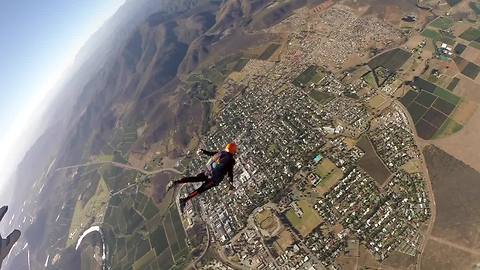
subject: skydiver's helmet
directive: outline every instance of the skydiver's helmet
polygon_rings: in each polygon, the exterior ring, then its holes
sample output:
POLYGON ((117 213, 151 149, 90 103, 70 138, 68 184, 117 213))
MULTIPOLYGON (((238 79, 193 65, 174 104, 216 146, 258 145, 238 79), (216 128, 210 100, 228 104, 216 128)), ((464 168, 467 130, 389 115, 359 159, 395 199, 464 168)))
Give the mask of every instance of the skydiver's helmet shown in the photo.
POLYGON ((227 152, 232 154, 233 155, 237 154, 238 152, 238 148, 236 144, 234 143, 230 143, 226 145, 225 150, 227 152))

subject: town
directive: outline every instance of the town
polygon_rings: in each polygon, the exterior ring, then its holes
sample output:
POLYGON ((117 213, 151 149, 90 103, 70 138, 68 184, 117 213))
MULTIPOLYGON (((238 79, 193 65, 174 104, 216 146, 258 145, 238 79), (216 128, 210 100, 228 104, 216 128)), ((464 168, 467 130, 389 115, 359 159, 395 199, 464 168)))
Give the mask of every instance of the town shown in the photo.
MULTIPOLYGON (((422 249, 422 228, 431 216, 430 202, 425 179, 424 162, 411 127, 409 115, 393 94, 401 85, 396 72, 410 57, 411 53, 397 49, 390 52, 394 62, 383 66, 381 59, 373 60, 365 67, 337 73, 352 55, 367 59, 369 53, 367 49, 372 43, 384 47, 403 38, 401 33, 373 17, 368 20, 357 18, 347 10, 335 7, 310 21, 295 15, 284 22, 298 27, 289 37, 288 45, 279 61, 251 59, 241 71, 242 76, 228 78, 222 86, 228 89, 242 89, 233 99, 226 103, 215 119, 216 123, 201 143, 205 149, 222 149, 224 142, 234 141, 240 145, 234 179, 235 191, 229 192, 223 184, 188 204, 184 216, 187 229, 197 224, 205 224, 210 232, 210 238, 223 262, 213 261, 211 266, 220 269, 227 267, 253 269, 342 269, 342 264, 364 252, 380 263, 396 252, 415 257, 422 249), (350 30, 360 23, 369 34, 376 34, 372 40, 366 39, 367 34, 350 30), (341 17, 344 24, 333 32, 333 26, 337 24, 341 17), (349 38, 354 42, 345 47, 349 38), (370 73, 376 82, 368 79, 370 73)), ((186 173, 194 174, 203 169, 206 159, 199 157, 189 161, 186 173)), ((188 186, 183 193, 193 190, 195 186, 188 186)))
MULTIPOLYGON (((321 269, 335 264, 337 256, 348 251, 352 239, 357 239, 380 261, 386 259, 395 249, 414 254, 419 250, 419 228, 429 218, 430 210, 421 171, 414 172, 402 168, 406 163, 419 158, 420 153, 415 144, 405 113, 397 106, 393 106, 376 118, 359 99, 351 96, 357 89, 341 82, 339 78, 320 68, 314 68, 317 81, 304 86, 307 82, 299 83, 306 75, 294 71, 299 70, 311 71, 312 67, 300 66, 295 68, 278 63, 266 71, 265 75, 255 75, 248 81, 244 92, 227 105, 218 117, 216 127, 205 139, 205 149, 221 149, 225 141, 236 141, 242 146, 236 167, 234 183, 236 190, 234 195, 221 186, 205 194, 197 206, 187 206, 187 223, 194 224, 195 217, 203 216, 228 260, 249 268, 292 269, 321 269), (374 146, 376 152, 391 174, 385 183, 379 183, 360 166, 359 162, 367 153, 356 144, 362 138, 368 138, 374 146), (267 223, 248 221, 257 218, 257 213, 266 203, 273 204, 267 223), (266 230, 271 233, 260 233, 266 230)), ((188 172, 194 173, 201 169, 206 160, 199 158, 191 162, 188 172)), ((252 60, 245 68, 257 69, 265 67, 252 60)))

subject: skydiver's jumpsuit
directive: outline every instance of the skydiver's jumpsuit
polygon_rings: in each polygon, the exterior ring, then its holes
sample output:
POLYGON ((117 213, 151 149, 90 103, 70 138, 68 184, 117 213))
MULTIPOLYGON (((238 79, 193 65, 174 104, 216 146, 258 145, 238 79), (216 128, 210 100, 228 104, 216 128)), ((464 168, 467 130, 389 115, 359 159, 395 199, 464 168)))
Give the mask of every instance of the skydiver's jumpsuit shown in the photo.
POLYGON ((186 197, 181 200, 185 201, 185 202, 202 193, 218 185, 223 179, 227 173, 231 184, 233 184, 233 168, 235 164, 235 160, 232 154, 228 152, 224 151, 214 152, 201 149, 202 153, 208 156, 212 157, 207 164, 205 170, 200 173, 196 176, 185 177, 181 179, 174 182, 174 184, 188 183, 195 182, 204 182, 201 186, 191 193, 186 197))

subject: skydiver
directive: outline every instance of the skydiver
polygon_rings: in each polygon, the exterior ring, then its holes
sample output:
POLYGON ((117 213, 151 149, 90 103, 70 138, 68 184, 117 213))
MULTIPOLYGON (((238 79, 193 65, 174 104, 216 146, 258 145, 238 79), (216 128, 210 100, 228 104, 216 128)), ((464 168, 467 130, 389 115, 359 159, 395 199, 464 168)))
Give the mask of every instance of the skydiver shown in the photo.
MULTIPOLYGON (((2 238, 0 234, 0 268, 1 268, 3 260, 5 259, 10 252, 15 243, 17 242, 20 237, 21 233, 19 230, 14 230, 13 232, 4 239, 2 238)), ((8 206, 4 206, 0 208, 0 221, 2 220, 8 210, 8 206)))
POLYGON ((228 143, 224 150, 220 151, 209 151, 202 149, 197 150, 197 154, 203 154, 211 157, 207 163, 205 169, 196 176, 185 177, 179 180, 169 182, 167 186, 167 191, 171 189, 174 186, 179 184, 197 182, 204 182, 201 186, 186 196, 186 197, 179 200, 181 213, 189 200, 202 193, 220 184, 226 174, 228 174, 229 180, 229 186, 230 190, 234 190, 233 181, 233 170, 235 163, 235 158, 234 158, 238 151, 238 146, 234 143, 228 143))

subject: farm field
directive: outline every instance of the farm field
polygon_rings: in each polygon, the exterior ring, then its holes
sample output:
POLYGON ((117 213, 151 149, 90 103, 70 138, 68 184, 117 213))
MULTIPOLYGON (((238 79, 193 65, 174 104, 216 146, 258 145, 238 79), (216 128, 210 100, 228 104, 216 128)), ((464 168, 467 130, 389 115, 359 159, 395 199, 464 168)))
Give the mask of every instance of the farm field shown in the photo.
POLYGON ((470 27, 459 36, 461 38, 467 41, 472 41, 477 39, 480 38, 480 30, 472 27, 470 27))
POLYGON ((462 103, 460 97, 424 79, 416 77, 413 84, 418 90, 410 89, 403 97, 399 98, 400 102, 406 107, 413 120, 418 136, 424 139, 435 139, 440 137, 447 136, 459 131, 463 126, 453 118, 455 110, 461 108, 462 103))
POLYGON ((258 58, 261 60, 268 60, 277 50, 281 45, 280 44, 272 43, 266 48, 258 58))
POLYGON ((103 226, 108 239, 114 239, 107 242, 110 251, 112 263, 119 266, 119 269, 134 267, 131 269, 158 269, 158 265, 162 265, 166 269, 176 266, 180 267, 189 255, 189 249, 185 241, 186 235, 180 220, 176 206, 166 207, 163 210, 158 208, 153 201, 141 192, 137 193, 131 193, 124 195, 115 195, 109 201, 108 208, 106 212, 103 226), (142 235, 137 232, 144 232, 142 235))
POLYGON ((73 245, 78 239, 83 230, 88 229, 84 226, 86 226, 87 222, 96 220, 99 214, 105 213, 108 200, 109 200, 109 192, 106 183, 102 177, 97 183, 95 194, 84 204, 80 199, 76 203, 74 212, 70 226, 69 235, 67 242, 67 246, 73 245))
POLYGON ((451 19, 443 17, 438 17, 438 18, 431 22, 430 25, 431 27, 438 28, 444 30, 448 29, 453 26, 454 22, 451 19))
POLYGON ((381 185, 387 180, 391 173, 381 160, 376 153, 374 148, 367 136, 363 136, 358 143, 357 146, 362 149, 366 154, 360 159, 359 163, 360 167, 366 171, 371 177, 375 179, 378 184, 381 185))
POLYGON ((455 77, 456 78, 453 78, 447 87, 448 90, 453 91, 457 85, 459 83, 460 79, 455 77))
POLYGON ((379 67, 383 67, 393 72, 398 71, 403 64, 411 57, 411 53, 406 51, 402 49, 398 48, 391 50, 377 56, 369 61, 368 64, 372 70, 374 70, 379 67))
POLYGON ((432 40, 432 42, 436 43, 437 42, 442 42, 452 46, 455 44, 454 36, 451 35, 446 33, 447 32, 439 32, 439 30, 435 30, 431 28, 425 28, 421 34, 423 36, 432 40))
POLYGON ((331 94, 326 92, 322 92, 312 89, 309 94, 309 96, 319 103, 323 105, 327 103, 335 97, 331 94))
POLYGON ((473 63, 469 62, 462 71, 462 75, 463 74, 473 80, 475 80, 478 75, 480 72, 480 67, 477 65, 473 63))
POLYGON ((303 87, 309 83, 317 74, 317 67, 312 65, 312 66, 309 67, 294 79, 292 83, 297 86, 299 87, 303 87))

